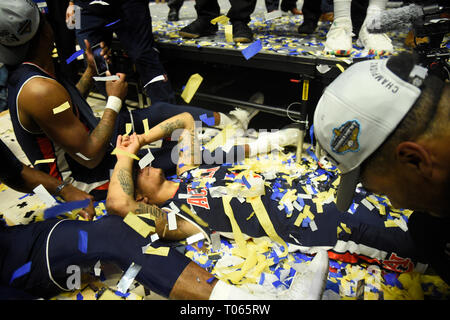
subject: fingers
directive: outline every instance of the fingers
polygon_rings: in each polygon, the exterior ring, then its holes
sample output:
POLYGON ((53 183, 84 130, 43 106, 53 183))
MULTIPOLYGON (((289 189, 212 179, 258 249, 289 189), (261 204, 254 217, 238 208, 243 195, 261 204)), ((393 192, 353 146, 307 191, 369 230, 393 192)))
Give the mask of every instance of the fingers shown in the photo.
POLYGON ((88 40, 86 39, 84 39, 84 44, 85 42, 86 50, 84 51, 91 51, 91 46, 88 40))

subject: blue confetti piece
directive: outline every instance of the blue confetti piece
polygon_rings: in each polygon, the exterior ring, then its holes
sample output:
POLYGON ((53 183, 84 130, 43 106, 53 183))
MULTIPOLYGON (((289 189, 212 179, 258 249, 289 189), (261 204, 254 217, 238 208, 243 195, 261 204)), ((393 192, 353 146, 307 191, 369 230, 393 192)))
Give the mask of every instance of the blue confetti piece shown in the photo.
POLYGON ((305 227, 304 228, 308 227, 311 221, 312 220, 308 217, 304 218, 301 224, 301 227, 305 227))
POLYGON ((243 184, 245 184, 248 189, 251 189, 251 185, 250 184, 245 177, 246 176, 242 176, 242 180, 243 184))
POLYGON ((403 287, 400 281, 398 280, 396 275, 392 273, 386 273, 384 276, 385 283, 389 285, 397 287, 401 289, 403 289, 403 287))
POLYGON ((128 293, 123 293, 119 291, 115 291, 114 293, 118 296, 125 298, 129 296, 130 295, 129 291, 128 293))
POLYGON ((214 186, 208 182, 206 182, 205 185, 206 188, 208 189, 214 186))
POLYGON ((205 123, 205 124, 209 126, 213 126, 215 125, 215 121, 214 116, 210 118, 208 118, 206 113, 199 116, 199 117, 201 121, 205 123))
POLYGON ((69 64, 77 58, 83 54, 84 54, 84 50, 82 49, 78 51, 71 55, 66 61, 67 64, 69 64))
POLYGON ((258 38, 258 40, 254 42, 246 48, 242 50, 242 54, 243 54, 246 60, 248 60, 258 53, 258 52, 262 50, 262 44, 260 40, 258 38))
POLYGON ((19 197, 21 198, 17 198, 20 200, 32 194, 30 193, 29 193, 25 194, 26 195, 19 197))
POLYGON ((79 292, 76 297, 78 301, 79 300, 83 300, 84 299, 83 295, 79 292))
POLYGON ((14 271, 14 272, 9 283, 10 284, 16 279, 30 272, 31 268, 31 261, 23 265, 14 271))
POLYGON ((47 209, 44 212, 44 219, 47 219, 55 217, 63 213, 69 212, 73 210, 78 209, 86 208, 89 204, 91 200, 90 199, 86 199, 84 200, 76 201, 63 203, 47 209))
POLYGON ((105 26, 105 27, 109 27, 119 22, 121 19, 119 19, 106 25, 105 26))
POLYGON ((177 166, 180 168, 181 168, 186 165, 183 163, 182 163, 177 166))
POLYGON ((261 273, 259 284, 260 285, 262 285, 264 282, 265 278, 265 274, 263 273, 261 273))
POLYGON ((88 241, 88 234, 86 231, 82 230, 79 231, 78 242, 78 248, 81 252, 86 254, 87 253, 88 241))
POLYGON ((308 154, 317 162, 319 162, 319 160, 312 150, 311 149, 311 145, 307 150, 308 154))
POLYGON ((214 281, 215 277, 212 277, 208 279, 205 281, 209 284, 213 282, 211 281, 214 281))
POLYGON ((191 183, 191 188, 197 188, 199 186, 200 182, 199 181, 195 181, 191 183))
POLYGON ((200 240, 197 244, 197 245, 199 249, 203 247, 203 245, 204 241, 202 240, 200 240))

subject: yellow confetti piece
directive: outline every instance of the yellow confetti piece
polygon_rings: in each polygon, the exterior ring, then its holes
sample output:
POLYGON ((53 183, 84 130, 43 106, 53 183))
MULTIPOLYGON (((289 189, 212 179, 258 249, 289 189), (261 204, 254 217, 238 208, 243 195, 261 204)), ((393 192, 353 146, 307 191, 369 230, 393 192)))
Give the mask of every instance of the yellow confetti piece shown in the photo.
POLYGON ((169 254, 170 248, 168 247, 161 247, 155 248, 151 246, 150 246, 146 249, 145 254, 149 254, 162 256, 166 256, 169 254))
POLYGON ((220 24, 224 24, 224 25, 228 23, 230 19, 226 16, 224 15, 220 15, 222 16, 219 16, 211 20, 210 23, 215 25, 215 24, 219 23, 220 24))
POLYGON ((127 156, 131 158, 139 161, 140 159, 140 158, 136 156, 136 155, 125 151, 120 149, 115 148, 111 154, 112 155, 120 154, 121 155, 127 156))
POLYGON ((295 226, 299 227, 301 224, 305 216, 304 216, 303 212, 301 213, 300 213, 294 223, 295 226))
POLYGON ((233 29, 232 25, 225 25, 225 38, 226 42, 231 43, 233 43, 233 29))
POLYGON ((316 203, 315 201, 316 207, 316 212, 319 213, 323 213, 323 207, 321 203, 322 202, 317 201, 316 203))
POLYGON ((308 99, 309 87, 309 80, 303 80, 302 96, 302 100, 305 101, 309 100, 308 99))
POLYGON ((53 114, 57 114, 62 112, 68 109, 70 109, 71 106, 70 106, 69 102, 66 102, 61 105, 55 108, 53 108, 53 114))
POLYGON ((349 234, 351 234, 351 229, 348 227, 347 227, 345 223, 341 223, 340 225, 345 232, 349 234))
POLYGON ((131 133, 132 129, 132 123, 126 123, 125 126, 125 132, 124 136, 128 136, 131 133))
POLYGON ((144 129, 144 133, 146 133, 150 130, 149 128, 148 119, 143 119, 142 121, 144 129))
POLYGON ((387 220, 384 222, 385 226, 386 227, 398 227, 398 224, 393 220, 387 220))
POLYGON ((181 96, 185 102, 189 104, 199 87, 203 80, 203 77, 197 73, 192 75, 191 75, 181 95, 181 96))
POLYGON ((123 222, 130 226, 133 229, 143 237, 146 238, 151 232, 155 232, 155 228, 149 225, 142 220, 134 214, 130 211, 124 219, 123 222))
POLYGON ((225 213, 229 219, 232 227, 232 231, 234 236, 234 238, 242 254, 246 255, 247 253, 247 249, 245 240, 242 232, 234 216, 234 214, 231 206, 230 203, 232 197, 228 196, 223 196, 222 199, 224 209, 225 213))
POLYGON ((231 125, 227 126, 212 139, 206 144, 204 145, 205 149, 206 149, 211 152, 215 150, 217 147, 222 146, 226 143, 227 139, 229 139, 235 135, 236 131, 235 127, 234 129, 231 125))
POLYGON ((263 228, 266 233, 269 237, 269 238, 283 246, 284 250, 280 257, 285 257, 288 253, 288 249, 286 244, 282 238, 277 234, 273 226, 265 207, 260 197, 254 197, 252 198, 247 198, 247 202, 251 204, 254 211, 258 219, 260 224, 263 228))
POLYGON ((341 65, 339 63, 335 65, 337 66, 335 67, 338 67, 341 72, 344 72, 345 70, 345 68, 341 65))
POLYGON ((43 163, 53 163, 55 160, 55 158, 48 158, 50 159, 46 159, 36 160, 34 164, 35 165, 43 163))
POLYGON ((180 208, 180 209, 186 213, 192 218, 194 219, 196 223, 204 227, 208 227, 208 223, 207 223, 196 214, 191 211, 185 204, 182 204, 180 208))

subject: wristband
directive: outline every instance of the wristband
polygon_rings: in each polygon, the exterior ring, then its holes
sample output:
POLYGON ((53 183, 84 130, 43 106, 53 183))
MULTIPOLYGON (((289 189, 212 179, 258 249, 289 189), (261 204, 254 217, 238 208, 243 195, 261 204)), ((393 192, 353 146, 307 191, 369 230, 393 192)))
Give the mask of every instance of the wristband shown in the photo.
POLYGON ((71 181, 65 181, 59 185, 55 190, 55 195, 59 196, 63 188, 67 186, 70 182, 71 181))
POLYGON ((105 109, 110 109, 116 112, 118 114, 122 106, 122 100, 119 98, 115 96, 109 96, 107 102, 105 109))

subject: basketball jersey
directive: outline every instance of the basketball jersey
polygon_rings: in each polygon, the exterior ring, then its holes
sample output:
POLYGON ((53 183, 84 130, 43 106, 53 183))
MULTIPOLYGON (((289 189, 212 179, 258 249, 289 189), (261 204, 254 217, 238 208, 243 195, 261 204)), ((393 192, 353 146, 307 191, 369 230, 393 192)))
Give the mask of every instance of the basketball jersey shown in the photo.
MULTIPOLYGON (((337 260, 355 263, 360 259, 378 264, 386 269, 398 272, 413 271, 417 263, 425 260, 419 255, 408 231, 397 228, 388 228, 384 225, 388 215, 383 215, 373 208, 369 208, 360 203, 368 195, 363 193, 357 194, 353 212, 340 212, 333 201, 322 203, 320 209, 310 194, 319 190, 308 192, 304 190, 311 187, 307 180, 296 179, 288 186, 282 176, 278 175, 275 179, 265 181, 264 192, 260 197, 272 225, 279 237, 289 244, 289 247, 298 249, 304 253, 313 253, 320 249, 330 250, 330 255, 337 260), (299 204, 291 208, 280 205, 280 200, 290 189, 296 189, 299 204), (298 217, 308 211, 308 216, 298 217)), ((206 235, 215 230, 225 236, 233 237, 232 223, 225 213, 223 199, 213 191, 216 187, 227 186, 234 178, 237 172, 230 170, 228 165, 203 166, 188 171, 178 180, 179 186, 177 193, 162 206, 173 209, 175 204, 179 210, 182 206, 190 208, 179 212, 185 219, 197 224, 206 235), (203 226, 197 222, 198 218, 203 222, 203 226), (202 179, 209 182, 199 183, 202 179)), ((243 198, 233 196, 229 203, 232 209, 232 213, 243 235, 256 238, 268 236, 257 216, 252 205, 243 198)), ((329 187, 336 176, 329 176, 329 187)))
POLYGON ((53 141, 42 132, 32 132, 23 127, 18 116, 18 99, 22 89, 27 82, 35 78, 45 78, 57 81, 68 91, 73 105, 73 112, 85 127, 86 131, 91 132, 95 127, 99 120, 94 115, 91 108, 73 84, 58 75, 55 78, 36 65, 31 63, 23 63, 12 72, 8 81, 8 102, 11 119, 15 135, 19 143, 31 164, 34 165, 37 160, 55 158, 55 161, 51 163, 41 163, 34 166, 36 168, 47 173, 60 180, 71 180, 72 185, 86 192, 93 194, 95 198, 101 199, 105 199, 110 176, 109 170, 113 168, 115 160, 110 154, 113 149, 111 145, 106 153, 104 158, 100 164, 94 169, 90 169, 80 164, 64 151, 62 147, 53 141))

